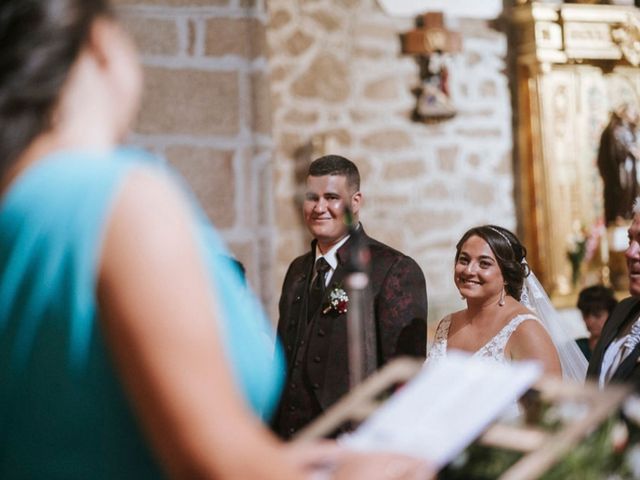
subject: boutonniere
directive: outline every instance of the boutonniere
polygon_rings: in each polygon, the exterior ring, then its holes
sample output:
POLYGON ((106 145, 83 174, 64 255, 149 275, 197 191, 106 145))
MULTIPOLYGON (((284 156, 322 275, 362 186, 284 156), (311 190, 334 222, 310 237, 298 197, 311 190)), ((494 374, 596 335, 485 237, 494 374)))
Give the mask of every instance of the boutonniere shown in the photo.
POLYGON ((349 298, 345 290, 338 286, 333 288, 329 294, 329 304, 323 309, 322 313, 326 314, 333 310, 339 314, 347 313, 348 309, 349 298))

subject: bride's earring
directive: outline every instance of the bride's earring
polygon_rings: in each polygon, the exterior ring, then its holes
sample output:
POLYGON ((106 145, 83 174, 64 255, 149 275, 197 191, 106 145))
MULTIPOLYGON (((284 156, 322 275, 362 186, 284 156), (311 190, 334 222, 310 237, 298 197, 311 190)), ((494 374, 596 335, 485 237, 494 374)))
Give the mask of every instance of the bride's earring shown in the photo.
POLYGON ((500 297, 498 304, 500 306, 504 306, 505 304, 505 289, 503 285, 503 288, 501 292, 500 297))

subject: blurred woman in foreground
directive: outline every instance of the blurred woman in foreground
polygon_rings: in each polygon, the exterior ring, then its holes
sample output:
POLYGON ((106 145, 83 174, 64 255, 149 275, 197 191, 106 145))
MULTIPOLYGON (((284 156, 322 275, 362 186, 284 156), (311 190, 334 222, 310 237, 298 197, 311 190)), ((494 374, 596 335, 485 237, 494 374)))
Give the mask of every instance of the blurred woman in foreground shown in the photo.
POLYGON ((261 425, 257 415, 268 415, 277 398, 281 379, 280 351, 273 357, 263 340, 265 321, 256 301, 245 301, 241 279, 214 230, 200 225, 200 214, 173 180, 141 152, 117 147, 138 108, 142 80, 132 45, 115 22, 107 0, 1 0, 0 15, 0 478, 154 478, 166 475, 185 478, 292 479, 314 475, 319 464, 333 463, 335 478, 385 478, 379 474, 390 461, 401 478, 419 478, 423 472, 420 462, 392 455, 363 458, 325 445, 284 446, 261 425))

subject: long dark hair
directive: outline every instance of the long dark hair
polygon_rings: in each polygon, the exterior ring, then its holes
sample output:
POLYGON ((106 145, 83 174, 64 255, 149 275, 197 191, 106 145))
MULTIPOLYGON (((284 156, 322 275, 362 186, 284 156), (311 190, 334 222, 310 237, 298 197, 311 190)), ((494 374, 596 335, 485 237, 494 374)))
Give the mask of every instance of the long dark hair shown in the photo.
POLYGON ((456 246, 456 254, 455 261, 457 262, 462 247, 467 240, 472 236, 477 236, 486 241, 495 256, 502 274, 506 283, 506 292, 517 300, 520 300, 524 279, 530 272, 528 265, 524 262, 526 255, 526 249, 514 234, 505 228, 493 225, 485 225, 472 228, 467 231, 458 242, 456 246))
POLYGON ((35 137, 52 127, 52 114, 70 70, 85 43, 93 21, 99 16, 111 16, 113 12, 109 0, 0 0, 0 178, 4 175, 19 156, 35 137))

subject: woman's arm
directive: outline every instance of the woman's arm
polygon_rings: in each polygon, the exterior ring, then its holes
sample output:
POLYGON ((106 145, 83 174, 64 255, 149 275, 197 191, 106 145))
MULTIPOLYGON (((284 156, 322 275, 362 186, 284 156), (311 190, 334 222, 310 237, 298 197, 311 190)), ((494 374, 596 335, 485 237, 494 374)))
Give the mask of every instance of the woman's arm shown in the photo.
POLYGON ((275 440, 250 412, 238 390, 225 357, 218 330, 219 309, 193 234, 194 224, 180 193, 165 179, 141 168, 130 175, 117 198, 106 231, 99 271, 98 294, 103 328, 121 379, 154 449, 172 474, 180 478, 299 478, 292 461, 287 459, 275 440))
POLYGON ((528 320, 521 323, 513 333, 507 344, 506 349, 512 359, 519 360, 536 360, 542 363, 544 371, 547 374, 562 376, 562 371, 560 362, 557 351, 549 335, 542 325, 537 320, 528 320))

